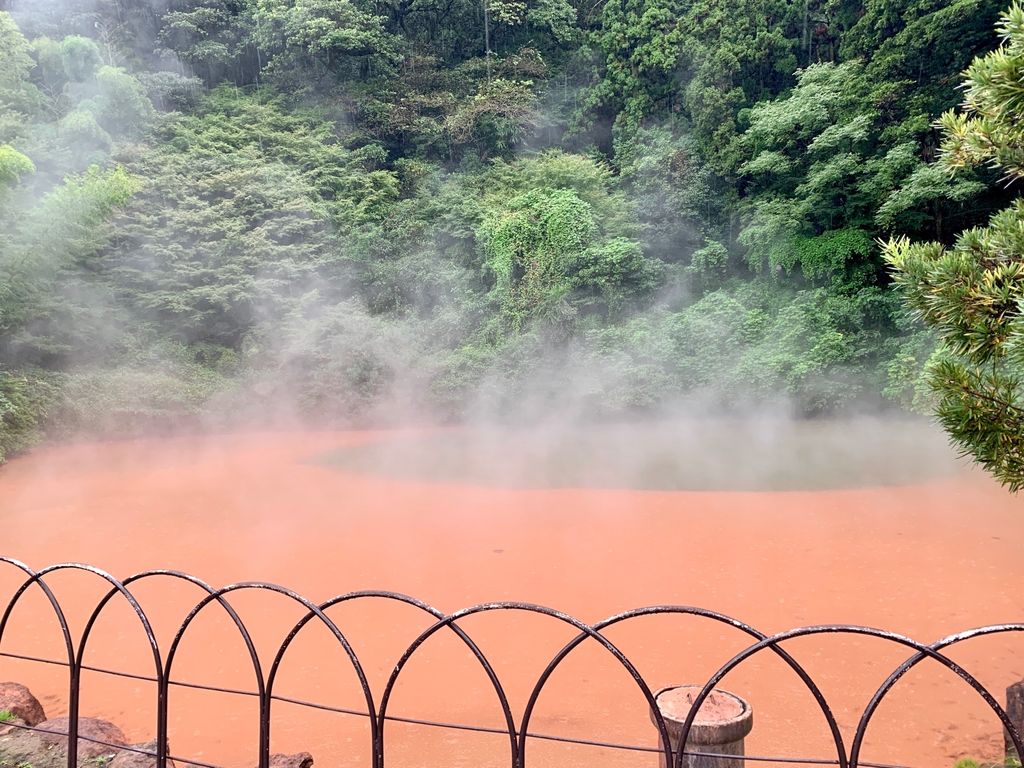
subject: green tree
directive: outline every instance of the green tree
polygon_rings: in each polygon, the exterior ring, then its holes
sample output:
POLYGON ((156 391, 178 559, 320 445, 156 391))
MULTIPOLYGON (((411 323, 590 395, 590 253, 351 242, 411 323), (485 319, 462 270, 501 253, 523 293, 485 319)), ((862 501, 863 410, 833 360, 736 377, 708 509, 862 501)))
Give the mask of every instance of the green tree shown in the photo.
POLYGON ((8 13, 0 11, 0 142, 9 142, 22 134, 29 121, 39 108, 40 93, 28 79, 34 65, 28 42, 8 13))
POLYGON ((245 9, 252 3, 242 3, 231 0, 186 0, 177 3, 161 17, 157 43, 161 50, 172 53, 187 65, 211 87, 227 79, 240 85, 255 82, 258 77, 258 54, 252 43, 252 17, 245 9))
POLYGON ((96 73, 97 96, 90 104, 95 110, 97 120, 110 134, 124 136, 138 136, 149 127, 153 118, 153 108, 140 82, 124 69, 108 66, 101 66, 96 73))
MULTIPOLYGON (((884 251, 911 308, 940 335, 944 352, 930 372, 930 382, 939 399, 937 415, 954 442, 1014 492, 1024 486, 1024 200, 1019 200, 992 217, 987 226, 964 231, 950 249, 938 243, 912 243, 905 238, 888 241, 884 251)), ((1024 7, 1014 2, 997 26, 1003 42, 999 49, 974 60, 966 72, 964 111, 945 113, 940 121, 944 137, 942 163, 951 171, 991 162, 1013 179, 1024 179, 1024 128, 1018 116, 1024 113, 1024 94, 1020 74, 1024 69, 1024 7)))
POLYGON ((48 37, 42 36, 34 39, 31 44, 32 55, 35 60, 37 81, 50 100, 54 101, 59 98, 67 81, 60 43, 48 37))
POLYGON ((695 0, 688 8, 683 21, 689 70, 684 96, 685 108, 692 122, 694 131, 713 167, 721 174, 732 174, 741 159, 738 142, 741 126, 738 118, 741 110, 759 101, 775 96, 792 83, 800 40, 800 21, 803 5, 786 0, 742 0, 736 3, 722 3, 717 0, 695 0))
POLYGON ((81 36, 75 35, 66 37, 60 43, 60 53, 64 72, 67 78, 74 82, 82 82, 92 77, 97 69, 102 63, 99 48, 93 40, 81 36))
POLYGON ((358 274, 356 234, 360 227, 382 217, 397 196, 397 181, 392 173, 375 169, 373 147, 349 150, 335 142, 328 124, 309 115, 283 113, 280 106, 222 88, 207 100, 201 113, 172 120, 163 127, 165 142, 139 159, 132 171, 149 181, 118 219, 119 240, 103 253, 103 267, 132 309, 169 337, 185 343, 209 343, 238 350, 256 324, 282 318, 294 300, 319 284, 326 301, 349 295, 358 274), (353 236, 350 244, 332 236, 335 227, 353 236))
POLYGON ((681 21, 685 5, 677 0, 612 0, 604 4, 599 27, 592 35, 592 43, 600 54, 601 78, 588 94, 588 107, 610 109, 619 126, 635 129, 656 110, 669 108, 677 88, 676 78, 682 64, 684 37, 681 21))
POLYGON ((541 318, 557 324, 570 323, 578 313, 614 314, 631 299, 642 295, 656 285, 658 277, 657 264, 646 259, 638 243, 625 237, 607 237, 608 229, 600 223, 593 206, 572 189, 541 187, 503 201, 489 211, 477 234, 485 256, 485 267, 494 279, 493 294, 509 327, 517 331, 533 319, 541 318))
POLYGON ((315 83, 327 75, 343 79, 366 77, 374 69, 391 70, 401 59, 402 39, 388 31, 384 18, 348 0, 256 0, 254 13, 255 39, 261 49, 271 56, 269 66, 281 81, 302 88, 310 87, 299 75, 312 76, 315 83))
POLYGON ((107 287, 96 281, 96 256, 112 234, 107 222, 115 209, 125 204, 138 189, 138 181, 120 168, 108 171, 95 167, 78 176, 71 176, 34 207, 11 218, 0 219, 7 235, 0 243, 0 364, 47 366, 58 366, 78 357, 100 356, 107 345, 116 343, 118 334, 107 287))
POLYGON ((747 259, 757 270, 766 266, 791 270, 798 264, 808 279, 840 273, 850 258, 868 256, 872 249, 871 236, 860 228, 871 219, 863 198, 857 194, 857 184, 868 169, 866 163, 871 147, 868 139, 875 116, 865 105, 865 83, 858 64, 815 64, 799 73, 797 86, 786 97, 759 103, 750 112, 750 126, 741 139, 750 159, 738 169, 752 182, 747 206, 749 222, 738 238, 748 249, 747 259))
POLYGON ((531 81, 496 79, 482 83, 476 95, 460 104, 445 122, 446 131, 453 144, 475 146, 480 156, 486 159, 490 154, 505 155, 522 144, 525 137, 538 118, 536 100, 531 88, 531 81))
POLYGON ((0 193, 4 187, 14 186, 23 176, 35 172, 35 167, 31 160, 27 157, 8 145, 0 145, 0 193))

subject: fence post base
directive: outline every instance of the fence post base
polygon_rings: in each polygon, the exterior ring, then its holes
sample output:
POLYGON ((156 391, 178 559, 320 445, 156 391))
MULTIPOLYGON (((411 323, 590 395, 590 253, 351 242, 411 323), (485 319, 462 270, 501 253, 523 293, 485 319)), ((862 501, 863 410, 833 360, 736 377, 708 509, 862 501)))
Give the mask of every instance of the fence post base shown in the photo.
MULTIPOLYGON (((1006 692, 1006 711, 1007 715, 1016 728, 1019 734, 1024 735, 1024 681, 1019 681, 1007 687, 1006 692)), ((1019 759, 1008 731, 1004 727, 1005 757, 1019 759)))

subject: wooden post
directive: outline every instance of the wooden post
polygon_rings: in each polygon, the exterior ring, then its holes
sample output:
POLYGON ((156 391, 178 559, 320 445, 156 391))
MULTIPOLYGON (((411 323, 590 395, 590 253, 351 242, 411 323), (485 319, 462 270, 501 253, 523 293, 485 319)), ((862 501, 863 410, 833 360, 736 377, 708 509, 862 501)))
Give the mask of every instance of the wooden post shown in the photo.
MULTIPOLYGON (((744 768, 744 738, 751 731, 753 723, 751 706, 741 698, 727 691, 716 689, 703 702, 689 732, 685 751, 711 753, 722 756, 684 755, 681 765, 685 768, 744 768)), ((664 687, 654 694, 669 736, 673 755, 678 751, 682 727, 702 686, 683 685, 664 687)), ((665 754, 659 756, 659 768, 673 768, 674 762, 668 765, 665 754)), ((656 724, 655 714, 651 712, 651 720, 656 724)), ((664 747, 659 734, 659 746, 664 747)))
MULTIPOLYGON (((1006 690, 1006 711, 1009 718, 1017 730, 1019 735, 1024 739, 1024 681, 1020 681, 1009 686, 1006 690)), ((1008 731, 1004 729, 1005 754, 1007 758, 1017 758, 1017 753, 1008 731)))

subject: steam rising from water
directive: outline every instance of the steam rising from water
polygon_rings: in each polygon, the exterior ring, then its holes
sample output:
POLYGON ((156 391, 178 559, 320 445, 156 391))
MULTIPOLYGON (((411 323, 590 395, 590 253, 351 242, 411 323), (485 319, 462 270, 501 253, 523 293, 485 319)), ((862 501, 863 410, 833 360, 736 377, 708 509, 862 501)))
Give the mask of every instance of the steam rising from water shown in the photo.
POLYGON ((563 429, 493 428, 452 429, 391 437, 328 452, 316 460, 345 470, 430 482, 525 488, 586 488, 674 490, 813 490, 846 487, 902 485, 936 478, 955 472, 958 463, 939 432, 920 421, 887 422, 869 418, 834 420, 761 419, 690 419, 626 424, 586 425, 563 429))
MULTIPOLYGON (((179 418, 170 426, 206 430, 265 424, 288 426, 296 423, 398 425, 448 423, 456 413, 468 427, 340 450, 321 459, 342 468, 424 480, 515 487, 578 487, 684 489, 795 489, 900 484, 947 473, 953 460, 940 435, 917 424, 862 418, 834 423, 791 419, 793 407, 782 398, 766 406, 764 391, 727 391, 722 381, 731 364, 724 340, 743 323, 740 311, 679 331, 690 348, 713 350, 712 372, 675 377, 656 364, 664 358, 687 369, 689 359, 673 350, 666 354, 668 324, 658 324, 658 317, 691 302, 685 282, 669 280, 641 311, 652 323, 650 333, 636 334, 606 354, 601 342, 545 336, 544 332, 494 351, 493 358, 468 357, 463 366, 446 375, 469 382, 440 396, 432 389, 446 373, 441 358, 481 324, 479 305, 458 298, 480 293, 477 270, 424 246, 423 253, 404 254, 416 266, 394 280, 410 297, 408 311, 400 316, 382 316, 341 276, 296 278, 257 301, 252 309, 258 323, 239 352, 241 373, 207 401, 204 413, 194 419, 179 418), (612 414, 638 414, 640 424, 602 423, 612 414), (280 307, 287 293, 304 297, 286 312, 280 307), (737 402, 745 400, 745 418, 736 417, 737 402), (372 394, 361 396, 356 383, 372 394)), ((138 345, 145 353, 127 355, 126 371, 109 378, 83 376, 71 399, 103 394, 88 415, 104 431, 145 426, 148 402, 124 402, 162 382, 145 378, 154 370, 169 369, 166 390, 193 383, 191 368, 178 377, 180 348, 156 344, 149 336, 131 337, 131 310, 110 294, 76 296, 97 317, 96 346, 138 345)), ((40 10, 38 29, 25 29, 28 35, 68 32, 64 11, 86 17, 97 1, 8 0, 10 10, 40 10)), ((299 185, 298 170, 282 162, 275 183, 299 185)), ((851 392, 874 391, 869 383, 831 380, 827 385, 851 392)), ((275 273, 256 267, 253 284, 277 285, 275 273)), ((84 344, 71 363, 97 358, 92 347, 84 344)), ((176 244, 187 252, 196 242, 184 231, 176 244)), ((138 54, 152 54, 153 41, 137 40, 138 54)), ((138 271, 151 272, 159 266, 139 256, 138 271)), ((143 255, 153 236, 141 235, 135 248, 143 255)), ((678 237, 679 244, 700 239, 691 231, 678 237)), ((312 246, 300 238, 293 250, 302 253, 312 246)), ((332 242, 339 255, 348 255, 345 242, 332 242)))

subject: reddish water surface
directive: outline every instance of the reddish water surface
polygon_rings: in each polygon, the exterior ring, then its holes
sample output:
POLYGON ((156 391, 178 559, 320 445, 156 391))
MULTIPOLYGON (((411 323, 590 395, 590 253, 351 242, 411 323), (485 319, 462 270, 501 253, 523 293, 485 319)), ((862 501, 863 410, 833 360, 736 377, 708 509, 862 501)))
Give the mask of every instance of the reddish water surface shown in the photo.
MULTIPOLYGON (((631 608, 659 602, 711 607, 770 633, 805 624, 844 622, 883 627, 929 641, 966 627, 1022 619, 1024 505, 977 472, 959 465, 908 485, 808 491, 637 490, 516 488, 438 471, 435 476, 354 468, 331 458, 344 448, 403 439, 396 433, 302 432, 132 441, 44 448, 0 469, 0 551, 37 567, 60 561, 88 561, 119 576, 154 567, 182 568, 216 585, 255 578, 284 584, 317 601, 354 589, 383 589, 413 594, 446 611, 488 600, 524 600, 556 607, 591 621, 631 608)), ((864 758, 917 766, 947 766, 963 755, 992 758, 1001 750, 1000 725, 975 695, 949 672, 924 664, 902 680, 870 729, 864 758)), ((584 645, 555 674, 530 727, 537 732, 651 745, 656 738, 637 688, 604 651, 584 645)), ((763 654, 729 676, 723 686, 751 702, 756 718, 747 753, 827 757, 831 745, 820 711, 780 660, 763 654)), ((482 672, 458 641, 444 633, 432 639, 412 662, 392 701, 392 714, 501 727, 501 715, 482 672)), ((734 629, 690 618, 652 617, 607 631, 654 686, 702 681, 749 641, 734 629)), ((255 764, 254 700, 177 688, 171 690, 173 752, 214 763, 245 767, 255 764)), ((849 733, 869 695, 907 652, 867 638, 818 637, 794 641, 787 648, 816 678, 849 733)), ((502 675, 517 714, 545 662, 575 633, 541 617, 503 613, 470 617, 464 624, 502 675)), ((273 751, 310 750, 321 766, 369 765, 369 734, 362 719, 274 704, 273 751)), ((355 602, 331 610, 363 661, 377 696, 401 651, 430 622, 409 607, 355 602)), ((361 706, 351 669, 325 632, 314 625, 297 640, 276 692, 339 706, 361 706)), ((389 765, 507 766, 507 739, 391 723, 387 732, 389 765)), ((204 611, 185 641, 173 672, 177 680, 252 690, 241 643, 217 611, 204 611)), ((153 737, 153 685, 86 673, 82 713, 112 718, 138 742, 153 737)), ((125 607, 114 603, 99 623, 86 663, 149 675, 147 648, 125 607)), ((950 654, 996 692, 1024 676, 1024 640, 1004 636, 970 641, 950 654)), ((17 608, 3 650, 59 658, 60 646, 48 608, 35 593, 17 608)), ((278 595, 243 594, 235 601, 265 656, 302 612, 278 595)), ((650 766, 656 756, 531 740, 528 760, 540 765, 650 766)), ((193 587, 142 583, 136 591, 166 648, 175 627, 199 595, 193 587)), ((0 657, 0 679, 22 679, 42 694, 50 715, 62 713, 65 681, 60 669, 0 657)), ((55 574, 51 581, 77 627, 103 590, 98 581, 82 574, 55 574)), ((0 604, 21 582, 13 568, 0 568, 0 604)), ((502 462, 501 440, 488 462, 502 462)))

